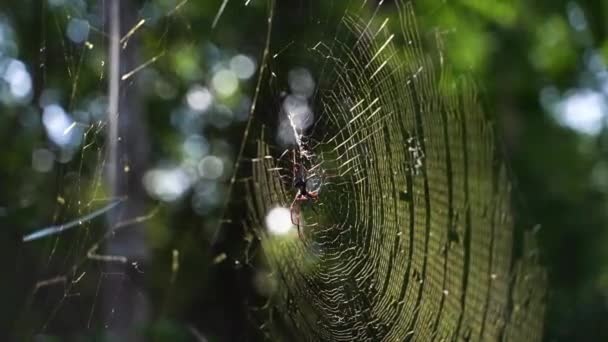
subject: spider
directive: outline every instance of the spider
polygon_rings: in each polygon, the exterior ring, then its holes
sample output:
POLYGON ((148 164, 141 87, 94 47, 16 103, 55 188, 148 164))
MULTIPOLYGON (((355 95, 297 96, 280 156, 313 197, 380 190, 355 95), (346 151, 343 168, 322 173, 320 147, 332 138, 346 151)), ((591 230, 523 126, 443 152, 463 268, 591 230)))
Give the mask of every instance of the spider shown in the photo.
MULTIPOLYGON (((318 167, 320 163, 309 170, 301 163, 297 163, 295 150, 292 150, 293 158, 293 186, 298 190, 290 206, 290 213, 292 224, 296 225, 300 239, 304 241, 300 227, 300 215, 301 209, 300 202, 306 202, 313 203, 317 201, 319 197, 319 190, 309 191, 307 188, 308 184, 308 173, 318 167)), ((310 207, 314 210, 314 207, 310 207)))

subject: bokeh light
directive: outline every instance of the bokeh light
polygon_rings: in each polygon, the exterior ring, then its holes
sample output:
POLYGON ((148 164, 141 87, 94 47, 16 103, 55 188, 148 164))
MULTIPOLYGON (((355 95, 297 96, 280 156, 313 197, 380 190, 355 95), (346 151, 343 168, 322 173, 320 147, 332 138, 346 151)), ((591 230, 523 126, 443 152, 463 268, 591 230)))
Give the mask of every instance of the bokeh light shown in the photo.
POLYGON ((302 96, 308 98, 313 94, 315 87, 315 82, 309 70, 305 68, 295 68, 290 70, 288 74, 288 81, 290 89, 293 94, 302 96))
POLYGON ((608 108, 603 94, 587 89, 575 91, 565 97, 559 104, 555 116, 559 123, 563 125, 571 128, 579 132, 591 135, 596 135, 602 130, 608 108))
POLYGON ((79 44, 84 42, 88 39, 89 31, 89 25, 88 21, 81 19, 76 18, 72 18, 69 22, 67 27, 66 34, 69 39, 74 43, 79 44))
POLYGON ((271 209, 266 216, 265 221, 266 227, 269 233, 273 235, 285 235, 293 231, 295 227, 291 220, 291 214, 289 209, 284 207, 276 207, 271 209))
POLYGON ((187 158, 195 160, 198 160, 205 156, 209 153, 209 145, 206 139, 202 135, 196 134, 192 134, 185 140, 182 146, 183 151, 186 157, 187 158))
POLYGON ((250 57, 240 54, 242 55, 237 55, 233 57, 230 61, 230 68, 236 75, 239 79, 244 80, 251 78, 254 74, 256 69, 256 65, 254 61, 250 57))
POLYGON ((233 71, 225 69, 221 69, 214 74, 211 82, 214 89, 220 96, 226 97, 230 97, 235 93, 238 88, 238 79, 236 75, 233 71))
POLYGON ((187 102, 191 109, 203 112, 207 110, 211 105, 213 101, 213 96, 209 90, 205 87, 199 85, 195 85, 190 88, 186 96, 187 102))
POLYGON ((43 111, 42 121, 49 137, 54 143, 60 146, 65 146, 73 142, 73 137, 74 133, 73 126, 75 123, 73 119, 67 114, 61 106, 54 104, 52 104, 45 107, 43 111))
POLYGON ((282 145, 292 145, 298 143, 300 137, 314 122, 314 115, 307 101, 304 97, 296 95, 287 95, 283 101, 282 108, 282 114, 280 118, 279 128, 277 132, 278 141, 282 145))
POLYGON ((41 148, 42 149, 37 149, 33 151, 32 156, 32 167, 35 171, 45 173, 51 171, 53 167, 54 161, 54 154, 47 149, 41 148))
POLYGON ((150 170, 146 172, 143 178, 143 183, 147 192, 152 196, 166 202, 172 202, 182 197, 186 191, 191 187, 191 179, 185 171, 184 169, 177 167, 161 169, 163 168, 150 170))
POLYGON ((198 164, 198 168, 200 176, 207 179, 213 180, 217 179, 223 175, 224 169, 224 164, 222 160, 216 156, 210 155, 201 159, 200 163, 198 164))
POLYGON ((30 95, 32 88, 32 82, 31 77, 25 66, 20 60, 10 59, 5 65, 4 71, 1 77, 8 83, 10 92, 13 98, 18 101, 22 100, 30 95))

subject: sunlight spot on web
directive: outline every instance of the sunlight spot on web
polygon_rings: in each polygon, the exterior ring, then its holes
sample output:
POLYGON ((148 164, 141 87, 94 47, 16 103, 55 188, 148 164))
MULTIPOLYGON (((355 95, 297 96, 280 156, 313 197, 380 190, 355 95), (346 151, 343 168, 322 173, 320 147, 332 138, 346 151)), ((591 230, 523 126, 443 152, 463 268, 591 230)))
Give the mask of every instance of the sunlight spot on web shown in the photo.
POLYGON ((143 177, 143 183, 147 192, 152 196, 166 202, 171 202, 180 198, 191 186, 191 179, 183 169, 176 167, 177 168, 158 169, 148 170, 143 177))
POLYGON ((32 156, 32 168, 38 172, 45 173, 51 171, 53 167, 54 157, 53 153, 47 149, 41 148, 43 149, 37 149, 33 151, 32 156))
POLYGON ((255 68, 256 66, 254 61, 249 57, 241 54, 233 57, 230 62, 230 66, 231 70, 235 73, 238 78, 244 80, 251 78, 255 72, 255 68))
POLYGON ((216 179, 222 176, 224 169, 224 164, 222 160, 215 156, 212 155, 204 157, 199 163, 198 166, 198 170, 201 177, 208 179, 216 179))
POLYGON ((217 72, 214 75, 211 82, 214 89, 218 94, 224 97, 229 97, 235 93, 238 87, 238 79, 236 74, 230 70, 222 69, 217 72))
POLYGON ((271 209, 266 216, 265 221, 266 226, 269 232, 274 235, 285 235, 293 231, 294 226, 291 220, 291 214, 289 209, 284 207, 276 207, 271 209))
POLYGON ((77 44, 83 43, 87 40, 89 33, 89 24, 87 20, 80 19, 76 18, 72 18, 69 22, 67 27, 66 34, 69 39, 73 42, 77 44))
POLYGON ((213 101, 213 96, 209 90, 205 87, 199 85, 195 85, 190 88, 186 96, 187 102, 191 109, 203 112, 207 110, 211 105, 213 101))
POLYGON ((25 98, 30 94, 32 87, 32 82, 31 77, 25 66, 20 60, 10 59, 5 66, 2 74, 2 78, 6 81, 9 86, 10 92, 12 96, 17 100, 21 100, 25 98))
POLYGON ((592 135, 598 134, 602 129, 608 107, 602 94, 588 89, 578 90, 568 95, 562 100, 558 104, 554 115, 557 121, 562 125, 573 129, 581 133, 592 135))

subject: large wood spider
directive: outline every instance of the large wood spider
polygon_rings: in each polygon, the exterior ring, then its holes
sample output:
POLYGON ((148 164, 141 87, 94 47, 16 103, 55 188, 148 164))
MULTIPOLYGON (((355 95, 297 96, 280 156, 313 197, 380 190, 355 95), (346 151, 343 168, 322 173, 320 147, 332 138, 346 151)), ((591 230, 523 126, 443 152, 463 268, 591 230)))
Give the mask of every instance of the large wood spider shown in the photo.
MULTIPOLYGON (((300 227, 301 207, 301 202, 307 202, 312 204, 318 200, 319 196, 319 190, 309 191, 308 188, 308 173, 312 171, 320 165, 319 163, 309 170, 300 162, 299 164, 296 160, 296 154, 295 150, 292 150, 293 160, 293 186, 298 190, 290 206, 290 213, 292 224, 296 225, 300 239, 304 240, 300 227)), ((314 211, 314 208, 311 204, 311 207, 314 211)))

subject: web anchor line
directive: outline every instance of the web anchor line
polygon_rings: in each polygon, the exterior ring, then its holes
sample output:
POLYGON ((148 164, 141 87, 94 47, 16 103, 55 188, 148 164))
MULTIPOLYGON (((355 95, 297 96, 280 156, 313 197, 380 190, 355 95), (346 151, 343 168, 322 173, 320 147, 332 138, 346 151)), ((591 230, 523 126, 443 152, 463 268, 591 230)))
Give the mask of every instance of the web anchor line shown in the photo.
POLYGON ((23 242, 29 242, 35 240, 62 233, 68 230, 82 225, 98 217, 113 209, 123 202, 126 199, 118 199, 101 208, 94 211, 82 217, 68 222, 63 224, 49 226, 45 228, 40 229, 34 232, 24 236, 22 239, 23 242))

